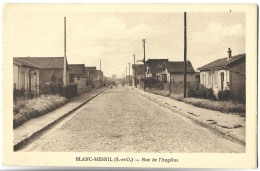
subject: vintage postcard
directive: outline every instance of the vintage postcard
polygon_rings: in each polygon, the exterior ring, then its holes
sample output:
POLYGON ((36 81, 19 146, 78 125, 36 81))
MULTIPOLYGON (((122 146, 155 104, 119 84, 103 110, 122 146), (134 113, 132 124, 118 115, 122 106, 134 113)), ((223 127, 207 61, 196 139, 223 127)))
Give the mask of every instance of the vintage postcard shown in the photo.
POLYGON ((3 4, 3 42, 3 117, 3 164, 7 166, 64 166, 97 167, 194 168, 257 168, 257 162, 257 4, 202 4, 198 5, 186 4, 3 4))

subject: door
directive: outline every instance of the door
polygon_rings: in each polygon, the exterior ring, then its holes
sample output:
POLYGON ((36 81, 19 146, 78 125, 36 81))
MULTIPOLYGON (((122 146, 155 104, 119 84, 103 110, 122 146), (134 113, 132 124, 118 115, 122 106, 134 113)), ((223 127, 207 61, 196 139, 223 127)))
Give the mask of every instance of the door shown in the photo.
POLYGON ((22 89, 25 89, 25 71, 22 67, 21 69, 20 74, 20 87, 18 88, 22 89))
POLYGON ((165 74, 162 75, 163 79, 163 82, 166 83, 167 83, 167 75, 165 74))
POLYGON ((225 89, 224 88, 224 72, 221 72, 221 90, 225 89))

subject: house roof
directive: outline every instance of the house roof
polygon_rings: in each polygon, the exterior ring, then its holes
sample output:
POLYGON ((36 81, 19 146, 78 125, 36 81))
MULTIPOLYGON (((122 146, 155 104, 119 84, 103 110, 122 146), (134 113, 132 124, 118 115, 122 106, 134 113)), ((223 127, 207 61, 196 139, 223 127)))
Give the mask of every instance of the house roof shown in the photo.
MULTIPOLYGON (((64 61, 64 57, 14 57, 13 60, 17 62, 20 62, 25 64, 29 64, 37 68, 46 69, 56 68, 61 69, 63 68, 64 61)), ((67 66, 68 68, 68 65, 67 66)))
POLYGON ((13 63, 17 65, 27 67, 33 68, 37 68, 39 67, 26 61, 21 60, 13 59, 13 63))
POLYGON ((85 74, 85 65, 83 64, 69 64, 69 69, 71 69, 71 73, 76 74, 85 74))
POLYGON ((245 59, 246 55, 247 54, 241 54, 234 56, 233 56, 229 61, 227 57, 225 58, 218 59, 210 63, 198 68, 198 70, 211 70, 222 69, 226 69, 240 61, 244 59, 245 59))
POLYGON ((96 70, 96 66, 92 66, 90 67, 85 67, 85 71, 86 73, 91 70, 96 70))
MULTIPOLYGON (((183 73, 184 71, 184 61, 178 61, 176 62, 165 62, 165 63, 167 67, 168 72, 173 73, 183 73)), ((195 73, 194 69, 190 61, 187 61, 186 64, 186 72, 189 73, 195 73)))
MULTIPOLYGON (((144 75, 144 64, 135 64, 136 66, 136 75, 144 75)), ((135 68, 134 64, 133 63, 132 66, 133 72, 135 68)))
POLYGON ((168 62, 168 59, 149 59, 146 61, 146 65, 147 64, 149 68, 151 73, 158 73, 162 72, 164 64, 164 62, 168 62))

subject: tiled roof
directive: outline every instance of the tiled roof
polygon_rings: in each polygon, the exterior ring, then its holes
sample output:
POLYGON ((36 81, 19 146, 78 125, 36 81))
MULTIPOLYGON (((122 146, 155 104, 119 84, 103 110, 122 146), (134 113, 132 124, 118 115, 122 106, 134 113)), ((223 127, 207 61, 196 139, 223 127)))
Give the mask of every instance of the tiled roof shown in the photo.
POLYGON ((62 69, 63 67, 64 61, 64 57, 14 57, 13 60, 19 62, 23 62, 29 64, 30 64, 35 67, 43 69, 47 69, 54 68, 62 69))
POLYGON ((17 65, 22 66, 33 68, 39 68, 39 67, 33 64, 23 60, 13 59, 13 63, 17 65))
MULTIPOLYGON (((184 61, 180 61, 176 62, 166 62, 166 64, 168 72, 173 73, 183 73, 184 71, 184 61)), ((189 73, 195 73, 194 69, 190 61, 187 61, 186 64, 186 72, 189 73)))
MULTIPOLYGON (((137 77, 139 75, 144 75, 144 64, 136 64, 136 73, 137 77)), ((132 64, 132 68, 134 71, 135 67, 134 64, 132 64)))
POLYGON ((146 65, 147 64, 149 68, 151 73, 158 73, 162 72, 164 64, 164 62, 168 62, 168 59, 150 59, 146 61, 146 65))
POLYGON ((198 68, 198 70, 209 70, 222 69, 226 69, 230 66, 243 59, 245 59, 246 55, 247 54, 238 54, 240 55, 232 56, 230 60, 228 60, 227 56, 226 58, 222 58, 214 61, 210 63, 198 68))
POLYGON ((96 70, 96 66, 92 66, 90 67, 85 67, 85 71, 86 73, 91 70, 96 70))
POLYGON ((85 73, 85 65, 83 64, 69 64, 69 68, 71 71, 71 73, 76 74, 80 74, 84 75, 85 73))

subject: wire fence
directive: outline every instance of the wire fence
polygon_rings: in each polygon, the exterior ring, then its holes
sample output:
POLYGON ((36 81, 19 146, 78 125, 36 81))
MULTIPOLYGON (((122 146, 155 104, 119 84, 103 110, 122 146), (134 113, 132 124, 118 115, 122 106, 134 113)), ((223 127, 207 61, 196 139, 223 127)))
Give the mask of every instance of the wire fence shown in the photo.
POLYGON ((41 95, 45 95, 50 94, 54 95, 57 94, 71 98, 72 97, 77 95, 77 90, 71 90, 76 88, 77 89, 77 85, 73 84, 70 84, 66 85, 66 87, 60 82, 47 82, 49 83, 42 84, 38 84, 31 86, 27 89, 25 89, 22 87, 21 89, 17 89, 14 85, 13 92, 13 99, 14 103, 25 103, 29 101, 29 99, 35 98, 41 95), (67 95, 69 94, 64 91, 68 91, 70 94, 71 95, 67 95))

